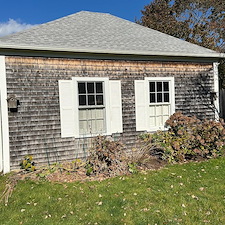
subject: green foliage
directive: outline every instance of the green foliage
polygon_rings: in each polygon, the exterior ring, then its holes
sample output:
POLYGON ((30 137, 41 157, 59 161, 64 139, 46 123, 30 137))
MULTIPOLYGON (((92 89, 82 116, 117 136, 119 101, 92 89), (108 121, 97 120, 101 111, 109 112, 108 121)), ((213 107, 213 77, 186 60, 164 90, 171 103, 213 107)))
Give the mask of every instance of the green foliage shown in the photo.
POLYGON ((93 165, 89 163, 87 163, 85 167, 86 171, 86 175, 89 176, 93 173, 93 165))
POLYGON ((133 174, 138 173, 138 169, 137 165, 138 167, 137 163, 133 162, 129 162, 131 163, 128 163, 128 168, 129 172, 133 174))
POLYGON ((24 158, 20 163, 20 168, 25 170, 29 172, 31 172, 35 171, 35 164, 33 160, 33 157, 30 155, 25 156, 24 158))
POLYGON ((99 136, 94 139, 94 140, 92 148, 89 149, 89 155, 87 161, 86 167, 87 171, 87 175, 91 175, 91 174, 95 175, 100 174, 108 176, 114 175, 118 175, 124 173, 127 169, 125 148, 124 147, 120 142, 107 139, 107 137, 103 136, 99 136))
POLYGON ((81 159, 76 159, 74 160, 73 160, 71 164, 72 166, 71 165, 71 170, 77 170, 82 167, 85 166, 85 162, 81 159))
POLYGON ((145 137, 142 137, 143 140, 148 143, 153 144, 158 146, 162 152, 162 158, 170 162, 181 162, 192 159, 201 158, 214 158, 220 156, 224 154, 225 136, 225 130, 223 121, 219 122, 209 120, 205 120, 201 121, 194 117, 188 117, 179 112, 177 112, 170 117, 166 122, 169 127, 169 131, 165 132, 160 131, 154 134, 145 134, 145 137))

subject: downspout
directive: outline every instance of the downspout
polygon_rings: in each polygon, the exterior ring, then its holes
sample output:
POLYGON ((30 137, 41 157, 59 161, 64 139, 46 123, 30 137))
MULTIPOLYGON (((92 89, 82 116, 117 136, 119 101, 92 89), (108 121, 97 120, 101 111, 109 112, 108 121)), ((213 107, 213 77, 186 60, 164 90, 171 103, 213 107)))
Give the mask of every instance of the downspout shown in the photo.
POLYGON ((216 94, 214 101, 215 113, 215 120, 218 121, 219 121, 220 115, 219 116, 220 111, 219 102, 219 82, 218 67, 219 63, 218 62, 214 62, 213 65, 214 81, 214 91, 216 94))

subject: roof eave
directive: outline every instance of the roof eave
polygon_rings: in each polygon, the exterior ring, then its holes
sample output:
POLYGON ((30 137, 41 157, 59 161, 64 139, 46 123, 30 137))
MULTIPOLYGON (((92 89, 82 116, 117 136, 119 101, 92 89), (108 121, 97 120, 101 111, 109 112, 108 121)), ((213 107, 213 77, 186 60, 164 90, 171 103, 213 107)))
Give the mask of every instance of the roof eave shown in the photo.
POLYGON ((225 54, 223 53, 219 53, 215 52, 211 53, 189 53, 181 52, 183 53, 177 52, 172 52, 152 51, 145 51, 125 50, 120 50, 100 49, 87 49, 67 48, 54 47, 28 46, 8 45, 0 45, 0 49, 10 50, 14 50, 18 51, 22 50, 37 51, 44 51, 59 52, 80 53, 99 54, 103 54, 124 55, 133 55, 152 56, 156 56, 175 57, 179 57, 210 58, 216 58, 218 59, 225 58, 225 54))

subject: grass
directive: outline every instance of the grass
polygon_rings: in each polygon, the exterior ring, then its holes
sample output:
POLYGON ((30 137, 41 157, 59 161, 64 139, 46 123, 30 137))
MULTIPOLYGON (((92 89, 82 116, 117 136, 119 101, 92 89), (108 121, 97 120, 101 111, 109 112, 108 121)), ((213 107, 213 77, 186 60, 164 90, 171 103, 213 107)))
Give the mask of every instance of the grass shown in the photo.
MULTIPOLYGON (((217 225, 225 223, 225 158, 221 158, 199 163, 191 163, 180 165, 172 165, 158 171, 150 171, 145 174, 140 173, 130 176, 119 177, 99 182, 96 181, 92 182, 56 183, 27 181, 20 181, 17 185, 6 207, 2 202, 0 205, 0 220, 1 225, 12 224, 52 225, 59 224, 119 224, 151 225, 172 224, 188 224, 193 225, 210 224, 217 225)), ((1 175, 0 180, 0 191, 3 191, 7 178, 1 175)))

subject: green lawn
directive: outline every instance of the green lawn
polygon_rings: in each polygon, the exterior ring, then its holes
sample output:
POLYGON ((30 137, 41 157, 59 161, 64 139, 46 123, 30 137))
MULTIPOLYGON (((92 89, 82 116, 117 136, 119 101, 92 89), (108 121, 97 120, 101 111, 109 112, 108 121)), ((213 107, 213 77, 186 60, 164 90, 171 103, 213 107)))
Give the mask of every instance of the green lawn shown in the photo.
MULTIPOLYGON (((0 205, 0 225, 6 224, 13 225, 19 224, 40 225, 50 224, 52 225, 59 224, 105 224, 109 225, 130 224, 141 225, 148 224, 152 225, 175 224, 187 224, 194 225, 207 224, 220 225, 225 224, 225 158, 221 158, 200 163, 192 163, 181 165, 172 165, 158 171, 150 171, 145 174, 141 173, 130 176, 119 177, 99 182, 96 181, 92 182, 57 183, 26 181, 20 181, 17 185, 6 207, 2 202, 0 205)), ((3 191, 6 178, 2 176, 0 179, 0 191, 3 191)))

